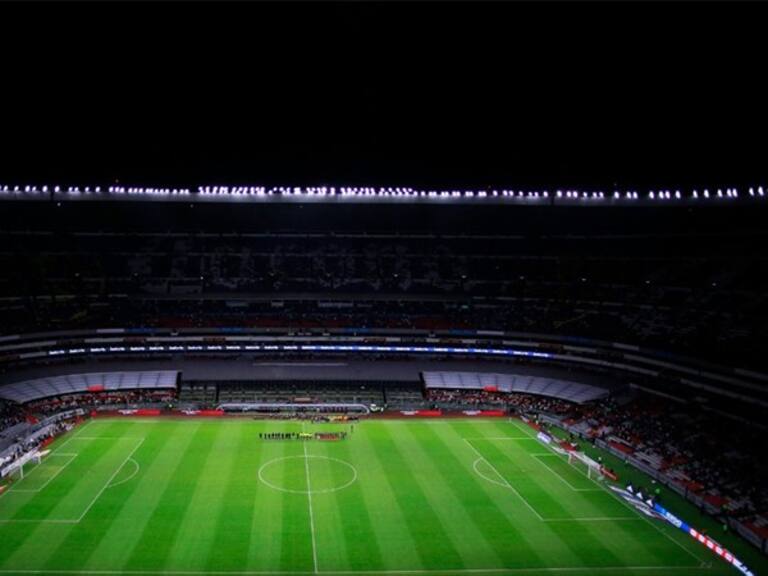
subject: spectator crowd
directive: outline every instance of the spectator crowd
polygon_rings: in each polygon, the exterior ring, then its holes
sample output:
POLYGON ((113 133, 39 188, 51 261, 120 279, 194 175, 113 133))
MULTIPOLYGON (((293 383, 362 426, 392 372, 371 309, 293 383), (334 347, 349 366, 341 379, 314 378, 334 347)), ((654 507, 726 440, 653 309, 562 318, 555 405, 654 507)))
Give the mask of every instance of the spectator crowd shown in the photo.
POLYGON ((620 400, 610 399, 584 407, 576 407, 568 416, 569 420, 589 436, 602 439, 621 451, 662 472, 684 488, 695 493, 727 516, 743 520, 768 515, 768 462, 758 456, 765 448, 765 429, 708 410, 694 402, 683 404, 658 397, 643 394, 633 398, 620 400))
POLYGON ((426 394, 427 401, 435 407, 455 407, 459 409, 475 409, 496 408, 514 409, 518 412, 541 412, 557 414, 565 414, 573 410, 573 403, 556 398, 519 393, 509 393, 488 391, 473 389, 427 389, 426 394))

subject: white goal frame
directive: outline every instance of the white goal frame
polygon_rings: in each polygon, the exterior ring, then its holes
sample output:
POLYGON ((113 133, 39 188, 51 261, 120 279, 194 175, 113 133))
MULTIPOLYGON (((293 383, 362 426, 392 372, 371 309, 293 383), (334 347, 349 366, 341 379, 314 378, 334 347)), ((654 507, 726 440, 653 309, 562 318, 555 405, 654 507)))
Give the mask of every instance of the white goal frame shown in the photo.
POLYGON ((3 470, 3 478, 15 481, 20 480, 24 478, 24 468, 29 462, 33 462, 38 465, 40 465, 42 461, 42 454, 38 451, 34 451, 23 455, 23 456, 3 470))
POLYGON ((601 472, 602 468, 601 464, 580 452, 574 451, 568 451, 568 463, 575 467, 575 463, 578 461, 585 465, 587 469, 587 478, 600 481, 604 480, 601 472))

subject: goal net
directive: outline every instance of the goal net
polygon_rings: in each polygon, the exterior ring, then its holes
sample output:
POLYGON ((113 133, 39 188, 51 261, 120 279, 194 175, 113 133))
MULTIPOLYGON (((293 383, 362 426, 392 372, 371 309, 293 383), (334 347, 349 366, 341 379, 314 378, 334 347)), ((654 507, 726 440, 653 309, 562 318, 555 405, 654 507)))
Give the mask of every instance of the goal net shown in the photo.
POLYGON ((600 481, 604 478, 601 472, 601 464, 580 452, 572 451, 568 451, 568 463, 583 473, 589 478, 600 481))
POLYGON ((41 463, 42 457, 46 452, 42 454, 36 450, 25 454, 18 459, 2 469, 0 473, 0 479, 5 482, 10 483, 24 478, 25 470, 28 471, 41 463))

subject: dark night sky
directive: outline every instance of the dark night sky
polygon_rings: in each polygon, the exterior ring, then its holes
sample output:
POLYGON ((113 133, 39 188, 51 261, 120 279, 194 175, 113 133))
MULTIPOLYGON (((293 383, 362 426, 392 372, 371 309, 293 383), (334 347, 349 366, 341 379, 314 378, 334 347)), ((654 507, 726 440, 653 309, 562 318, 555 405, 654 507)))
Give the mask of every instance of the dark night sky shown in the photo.
POLYGON ((767 116, 760 88, 761 20, 747 10, 701 5, 666 10, 655 5, 546 4, 508 6, 406 5, 319 5, 205 7, 197 5, 155 10, 126 6, 96 8, 100 26, 91 26, 88 6, 67 13, 67 27, 57 25, 62 9, 49 6, 50 23, 23 9, 7 16, 17 25, 3 47, 18 55, 5 74, 15 88, 5 94, 0 181, 82 183, 119 180, 128 184, 264 183, 269 184, 377 184, 426 186, 545 185, 744 184, 766 180, 767 116))

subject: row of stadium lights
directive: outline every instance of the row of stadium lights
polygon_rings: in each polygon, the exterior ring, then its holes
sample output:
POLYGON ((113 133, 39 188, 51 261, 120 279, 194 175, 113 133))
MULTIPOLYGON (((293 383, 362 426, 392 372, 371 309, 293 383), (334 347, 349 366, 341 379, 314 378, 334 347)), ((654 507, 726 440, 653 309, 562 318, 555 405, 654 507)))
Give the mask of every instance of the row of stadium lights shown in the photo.
POLYGON ((99 186, 93 187, 88 187, 70 186, 66 187, 60 186, 50 186, 44 185, 39 187, 34 185, 20 186, 12 186, 4 185, 0 187, 0 193, 9 194, 69 194, 73 195, 80 194, 100 194, 105 193, 118 195, 119 194, 144 195, 183 195, 190 194, 190 189, 164 188, 124 187, 112 186, 105 188, 99 186))
MULTIPOLYGON (((197 196, 246 196, 267 197, 271 196, 296 197, 328 197, 335 196, 359 198, 373 197, 377 198, 386 197, 445 199, 458 198, 504 198, 526 200, 546 200, 550 198, 577 200, 605 200, 611 196, 602 191, 556 190, 553 194, 546 190, 536 191, 492 190, 488 191, 456 190, 451 191, 417 190, 412 188, 332 187, 253 187, 201 186, 197 188, 197 196)), ((187 188, 155 188, 112 186, 105 188, 100 187, 56 186, 14 186, 2 185, 0 189, 1 194, 57 194, 74 195, 107 194, 119 196, 189 196, 193 193, 187 188)), ((681 200, 685 195, 679 190, 651 190, 642 195, 636 191, 614 191, 612 195, 613 200, 681 200)), ((699 190, 695 189, 684 197, 692 199, 728 198, 733 199, 741 197, 738 188, 719 188, 711 192, 707 189, 699 190)), ((750 187, 747 192, 750 197, 765 197, 766 190, 761 186, 756 188, 750 187)))

